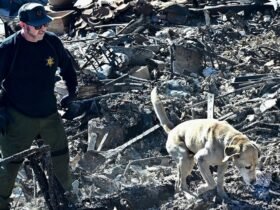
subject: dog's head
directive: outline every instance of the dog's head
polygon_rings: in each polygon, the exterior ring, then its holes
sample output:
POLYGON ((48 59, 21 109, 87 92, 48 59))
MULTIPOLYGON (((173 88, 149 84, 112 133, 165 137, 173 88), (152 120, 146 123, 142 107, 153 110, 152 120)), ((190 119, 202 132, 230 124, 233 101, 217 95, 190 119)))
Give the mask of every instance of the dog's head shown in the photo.
POLYGON ((228 161, 231 157, 233 159, 234 163, 237 167, 246 184, 254 184, 256 181, 256 167, 258 163, 258 159, 260 156, 260 151, 258 147, 252 142, 250 142, 245 136, 244 139, 237 139, 239 140, 234 142, 236 143, 225 147, 225 157, 223 161, 224 162, 228 161))

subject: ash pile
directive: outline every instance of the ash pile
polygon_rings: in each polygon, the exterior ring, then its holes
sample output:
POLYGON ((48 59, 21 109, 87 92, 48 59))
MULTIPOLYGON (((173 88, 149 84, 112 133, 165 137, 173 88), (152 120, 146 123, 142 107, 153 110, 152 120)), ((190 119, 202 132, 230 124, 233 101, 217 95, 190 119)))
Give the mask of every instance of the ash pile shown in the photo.
MULTIPOLYGON (((136 0, 132 1, 119 0, 109 1, 78 1, 72 4, 60 5, 49 4, 50 12, 56 13, 68 10, 73 10, 62 22, 63 32, 60 37, 72 55, 79 80, 79 95, 68 110, 61 110, 69 140, 73 178, 73 193, 76 198, 78 209, 204 209, 280 209, 280 179, 280 141, 279 137, 280 123, 280 61, 279 16, 278 3, 274 1, 213 1, 209 2, 180 0, 168 1, 153 0, 149 1, 136 0), (172 122, 176 125, 186 120, 211 117, 228 122, 259 145, 262 154, 259 160, 257 185, 253 188, 245 185, 237 169, 231 163, 225 175, 225 188, 233 202, 227 202, 219 199, 214 190, 196 199, 190 199, 182 192, 175 192, 174 185, 177 171, 175 162, 169 157, 165 148, 166 136, 157 119, 150 100, 150 93, 154 86, 158 87, 160 97, 172 122)), ((31 206, 44 207, 45 203, 41 193, 28 178, 23 169, 18 178, 18 186, 14 191, 14 209, 27 209, 31 206)), ((194 192, 204 181, 196 166, 186 181, 190 190, 194 192)), ((64 84, 58 80, 56 87, 57 97, 61 97, 67 93, 64 84)), ((217 170, 214 166, 211 170, 215 177, 217 170)))

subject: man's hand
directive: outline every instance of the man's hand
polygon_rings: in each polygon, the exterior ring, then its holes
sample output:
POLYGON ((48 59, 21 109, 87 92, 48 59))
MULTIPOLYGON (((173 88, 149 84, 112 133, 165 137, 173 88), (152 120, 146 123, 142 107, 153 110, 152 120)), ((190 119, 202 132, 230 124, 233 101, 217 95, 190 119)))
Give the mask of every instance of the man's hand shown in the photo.
POLYGON ((71 94, 63 96, 61 100, 60 99, 60 104, 62 108, 68 108, 72 101, 76 99, 76 94, 71 94))
POLYGON ((6 133, 8 124, 12 121, 12 119, 10 115, 6 110, 5 108, 0 108, 0 134, 5 135, 6 133))

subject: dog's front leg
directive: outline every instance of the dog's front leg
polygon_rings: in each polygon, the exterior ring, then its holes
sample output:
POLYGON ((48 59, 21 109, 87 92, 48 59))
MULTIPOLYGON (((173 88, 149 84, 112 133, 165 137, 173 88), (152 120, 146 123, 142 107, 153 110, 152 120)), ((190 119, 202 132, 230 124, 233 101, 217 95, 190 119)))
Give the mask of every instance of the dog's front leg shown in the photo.
POLYGON ((219 196, 224 199, 228 199, 228 196, 224 190, 224 175, 227 168, 227 163, 225 163, 223 164, 218 166, 217 177, 217 192, 218 196, 219 196))
POLYGON ((209 158, 209 151, 205 148, 198 151, 195 156, 195 160, 197 164, 201 174, 203 178, 206 182, 207 183, 203 185, 198 188, 198 194, 201 194, 216 187, 216 184, 214 179, 210 171, 208 162, 207 161, 209 158))

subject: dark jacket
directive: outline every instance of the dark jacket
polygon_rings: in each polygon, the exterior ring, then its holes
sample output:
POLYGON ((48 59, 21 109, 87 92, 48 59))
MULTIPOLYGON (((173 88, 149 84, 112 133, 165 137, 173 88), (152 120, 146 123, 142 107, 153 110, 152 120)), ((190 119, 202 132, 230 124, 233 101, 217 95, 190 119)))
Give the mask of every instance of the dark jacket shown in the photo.
POLYGON ((2 82, 2 88, 4 91, 9 105, 23 114, 33 117, 45 117, 57 111, 56 98, 54 92, 54 88, 56 80, 56 72, 59 66, 61 78, 66 81, 66 85, 70 94, 74 93, 76 91, 77 83, 77 77, 70 58, 59 38, 54 33, 47 32, 42 40, 34 43, 26 41, 19 32, 17 32, 4 40, 0 46, 0 82, 2 82))

